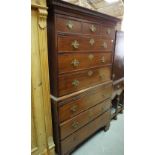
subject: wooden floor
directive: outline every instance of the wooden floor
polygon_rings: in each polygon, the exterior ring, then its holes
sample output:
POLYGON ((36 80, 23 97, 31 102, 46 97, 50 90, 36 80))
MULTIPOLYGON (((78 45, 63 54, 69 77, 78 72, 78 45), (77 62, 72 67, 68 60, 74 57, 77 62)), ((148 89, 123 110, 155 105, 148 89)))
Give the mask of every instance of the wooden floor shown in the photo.
POLYGON ((100 131, 87 141, 79 148, 72 153, 72 155, 124 155, 124 115, 122 114, 118 114, 118 118, 117 120, 113 120, 112 119, 110 128, 107 132, 101 131, 100 131))

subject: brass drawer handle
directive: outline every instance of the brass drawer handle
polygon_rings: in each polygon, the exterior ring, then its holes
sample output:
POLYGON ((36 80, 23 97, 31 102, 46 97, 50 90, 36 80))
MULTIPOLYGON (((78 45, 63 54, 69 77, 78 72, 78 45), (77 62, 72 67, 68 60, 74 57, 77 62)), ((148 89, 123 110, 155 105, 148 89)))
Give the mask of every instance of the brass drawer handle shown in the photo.
POLYGON ((92 76, 93 75, 93 71, 89 70, 91 71, 88 71, 88 76, 92 76))
POLYGON ((74 59, 71 63, 71 65, 75 66, 73 67, 78 67, 80 63, 77 59, 74 59))
POLYGON ((76 87, 79 86, 80 82, 77 80, 73 80, 72 85, 76 87))
POLYGON ((89 54, 88 56, 89 60, 91 60, 95 57, 94 56, 93 54, 89 54))
POLYGON ((76 49, 79 48, 79 44, 80 45, 77 40, 74 40, 71 45, 74 46, 72 47, 76 49))
POLYGON ((76 112, 78 108, 78 106, 77 105, 73 105, 70 109, 72 113, 76 112))
POLYGON ((70 31, 73 27, 73 25, 72 21, 69 20, 66 24, 69 30, 70 28, 70 31))
POLYGON ((93 24, 92 26, 91 24, 90 29, 92 32, 96 32, 96 28, 93 24))
POLYGON ((111 32, 111 29, 109 27, 106 32, 108 34, 112 33, 111 32))
POLYGON ((77 129, 79 127, 79 123, 74 121, 72 125, 72 128, 77 129))
POLYGON ((108 47, 106 42, 103 42, 102 46, 105 48, 107 48, 108 47))
POLYGON ((103 64, 105 61, 105 60, 104 56, 102 56, 101 61, 103 64))
POLYGON ((89 42, 91 46, 94 45, 95 41, 92 37, 89 42))

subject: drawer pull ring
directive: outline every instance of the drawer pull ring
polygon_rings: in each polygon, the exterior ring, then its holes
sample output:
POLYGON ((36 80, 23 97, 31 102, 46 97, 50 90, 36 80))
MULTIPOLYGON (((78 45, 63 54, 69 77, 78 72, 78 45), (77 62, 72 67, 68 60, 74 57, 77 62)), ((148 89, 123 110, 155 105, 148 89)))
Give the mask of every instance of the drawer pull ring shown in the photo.
POLYGON ((73 27, 73 23, 69 20, 66 25, 67 25, 68 29, 70 29, 70 31, 73 27))
POLYGON ((79 123, 74 121, 72 125, 73 128, 76 129, 79 127, 79 123))
POLYGON ((78 49, 79 45, 80 45, 77 40, 74 40, 71 45, 74 47, 72 48, 78 49))
POLYGON ((93 24, 92 26, 91 24, 90 29, 92 32, 96 32, 96 28, 93 24))
POLYGON ((80 85, 78 84, 81 83, 77 80, 74 80, 72 83, 72 85, 76 87, 80 85))
POLYGON ((77 111, 78 107, 79 106, 75 105, 70 108, 71 112, 73 112, 73 113, 77 111))
POLYGON ((71 63, 71 65, 75 66, 73 67, 78 67, 80 63, 77 59, 74 59, 71 63))
POLYGON ((101 59, 101 62, 104 63, 105 61, 104 55, 101 59))
POLYGON ((107 34, 110 34, 111 33, 111 29, 109 27, 107 30, 107 34))
POLYGON ((105 48, 107 48, 108 47, 106 42, 103 42, 102 46, 105 48))
POLYGON ((93 71, 89 70, 91 71, 88 71, 88 76, 92 76, 93 75, 93 71))
POLYGON ((89 60, 91 60, 95 57, 94 56, 93 54, 89 54, 88 56, 89 60))
POLYGON ((91 40, 90 38, 89 44, 90 42, 91 46, 95 43, 95 40, 92 38, 91 40))

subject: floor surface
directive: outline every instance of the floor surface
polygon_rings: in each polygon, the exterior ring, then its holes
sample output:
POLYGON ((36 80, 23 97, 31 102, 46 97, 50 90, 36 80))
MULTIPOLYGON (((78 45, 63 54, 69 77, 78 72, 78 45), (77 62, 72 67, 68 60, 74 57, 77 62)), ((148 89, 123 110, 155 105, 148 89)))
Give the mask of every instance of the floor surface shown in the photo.
POLYGON ((97 133, 91 138, 87 141, 80 147, 71 154, 74 155, 124 155, 124 115, 122 114, 118 114, 118 116, 117 120, 112 120, 110 125, 110 129, 106 132, 102 131, 100 131, 97 133))

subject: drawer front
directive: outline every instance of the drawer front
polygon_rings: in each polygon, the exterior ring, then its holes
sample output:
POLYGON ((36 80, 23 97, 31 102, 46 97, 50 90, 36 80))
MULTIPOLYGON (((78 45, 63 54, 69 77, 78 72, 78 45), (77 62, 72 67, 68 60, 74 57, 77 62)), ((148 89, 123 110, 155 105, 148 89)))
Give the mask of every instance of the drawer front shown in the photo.
POLYGON ((110 101, 111 100, 107 100, 99 104, 78 115, 72 119, 69 120, 61 124, 60 127, 61 139, 63 139, 80 128, 89 122, 94 119, 98 116, 102 114, 109 109, 110 109, 111 104, 110 101))
POLYGON ((101 26, 99 24, 93 23, 83 23, 82 26, 83 27, 82 32, 84 34, 89 34, 93 35, 93 34, 97 35, 101 34, 100 33, 101 26))
POLYGON ((89 37, 70 35, 66 36, 68 35, 61 36, 63 35, 59 35, 58 38, 58 52, 62 52, 79 51, 92 51, 90 50, 97 51, 112 51, 113 47, 113 40, 107 39, 107 40, 102 37, 95 37, 91 36, 89 37))
POLYGON ((92 67, 104 65, 111 64, 112 62, 112 53, 87 53, 89 54, 85 53, 72 53, 74 54, 66 53, 68 54, 64 53, 66 54, 60 54, 58 58, 59 72, 59 73, 63 73, 73 71, 84 69, 86 69, 92 67))
POLYGON ((81 24, 82 23, 76 20, 77 19, 70 18, 57 17, 56 20, 56 27, 57 31, 68 32, 73 32, 80 33, 81 31, 81 26, 82 28, 81 24))
POLYGON ((115 37, 115 29, 112 27, 108 27, 102 26, 101 34, 106 38, 109 38, 114 39, 115 37))
POLYGON ((92 107, 105 100, 111 97, 112 91, 112 85, 108 85, 105 87, 101 86, 95 89, 92 90, 94 91, 84 93, 81 95, 75 98, 72 98, 72 101, 66 100, 64 104, 63 105, 59 107, 59 118, 60 122, 63 122, 69 119, 70 119, 75 116, 91 107, 92 107))
POLYGON ((97 118, 96 119, 85 126, 77 131, 67 138, 65 140, 61 141, 61 146, 62 154, 65 154, 71 150, 72 150, 79 144, 95 132, 99 129, 107 124, 110 120, 110 113, 109 111, 105 113, 104 114, 97 118))
POLYGON ((110 80, 111 76, 111 67, 101 67, 103 68, 93 69, 87 70, 71 74, 67 74, 59 76, 59 96, 61 96, 78 91, 82 89, 90 87, 110 80))

